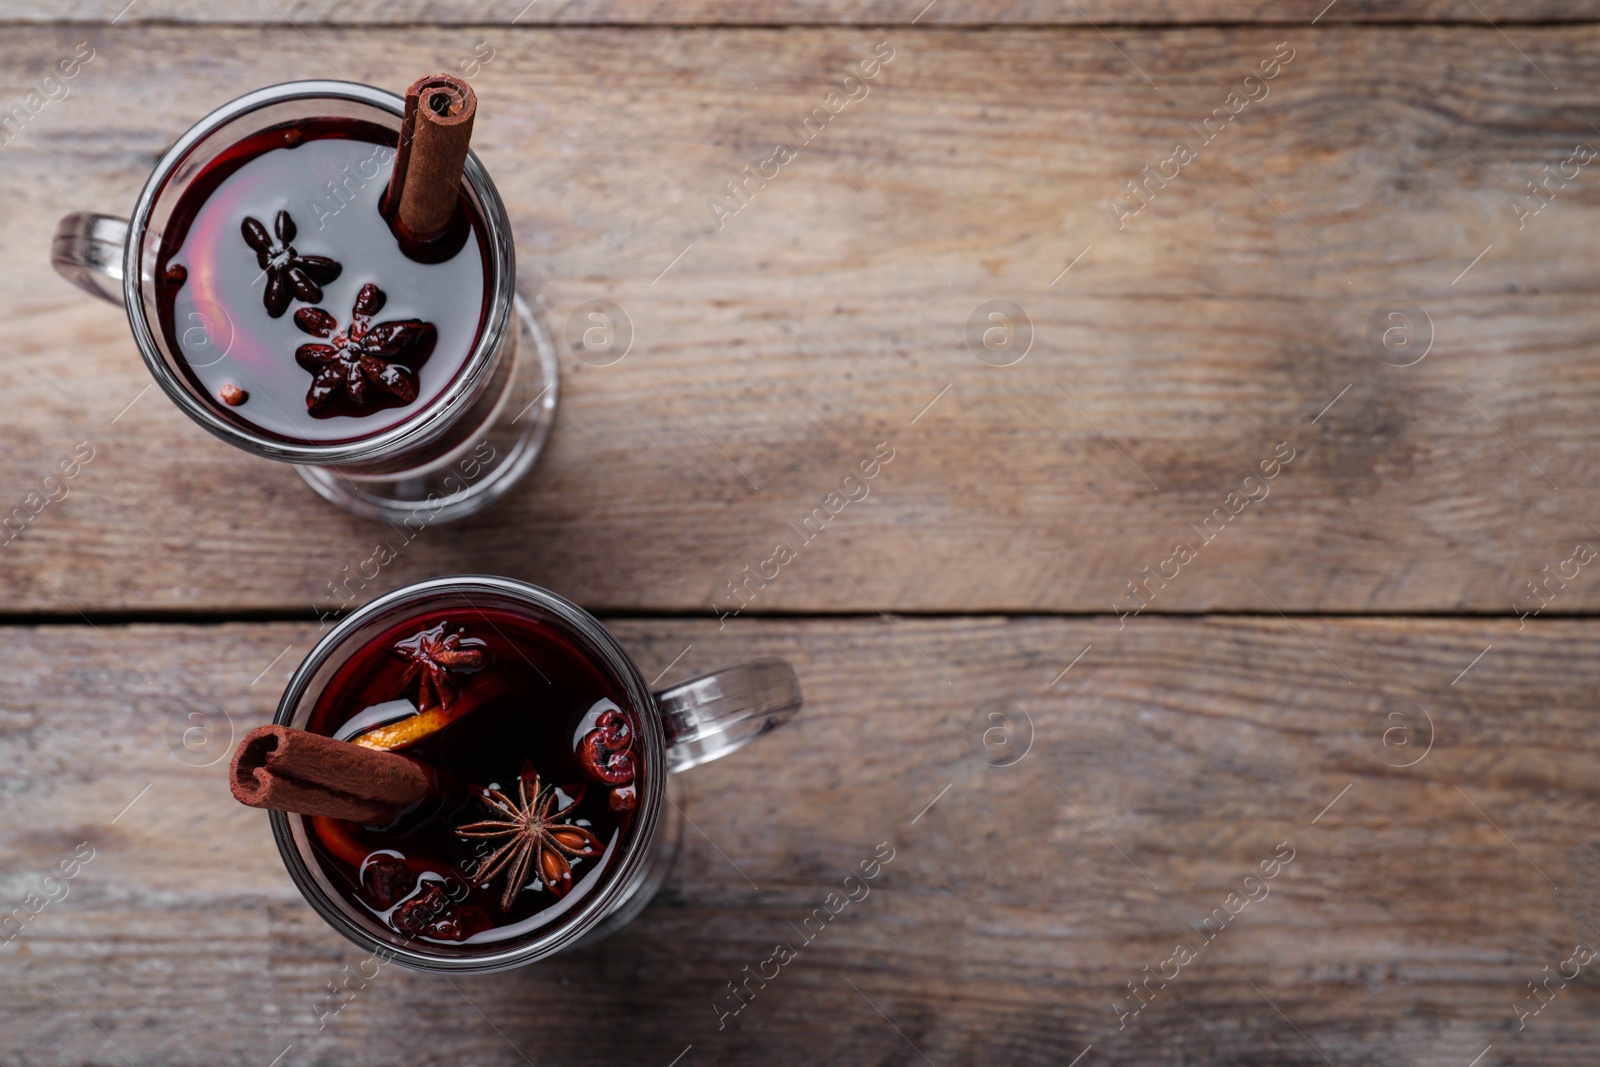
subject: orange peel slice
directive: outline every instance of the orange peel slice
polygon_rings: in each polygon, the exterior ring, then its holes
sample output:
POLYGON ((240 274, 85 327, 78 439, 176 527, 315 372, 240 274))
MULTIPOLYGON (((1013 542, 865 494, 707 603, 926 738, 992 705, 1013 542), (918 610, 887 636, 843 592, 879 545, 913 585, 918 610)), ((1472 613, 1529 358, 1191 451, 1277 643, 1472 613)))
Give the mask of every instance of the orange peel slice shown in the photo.
POLYGON ((409 747, 437 733, 482 705, 509 692, 509 686, 497 677, 480 675, 471 687, 457 696, 448 707, 435 705, 422 710, 416 715, 369 730, 351 739, 351 744, 384 751, 393 751, 409 747))

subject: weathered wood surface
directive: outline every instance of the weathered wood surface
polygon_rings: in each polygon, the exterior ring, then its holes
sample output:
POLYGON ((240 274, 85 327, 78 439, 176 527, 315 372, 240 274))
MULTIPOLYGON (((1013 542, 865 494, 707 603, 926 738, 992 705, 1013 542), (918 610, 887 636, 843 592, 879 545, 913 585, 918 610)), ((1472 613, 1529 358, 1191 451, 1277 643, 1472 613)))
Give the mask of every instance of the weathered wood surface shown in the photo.
MULTIPOLYGON (((301 1064, 615 1064, 718 1063, 908 1063, 1065 1064, 1092 1043, 1084 1064, 1362 1064, 1464 1067, 1492 1043, 1483 1065, 1580 1063, 1600 1035, 1594 979, 1585 972, 1519 1031, 1513 1004, 1534 1004, 1525 985, 1600 936, 1597 744, 1592 713, 1600 666, 1595 628, 1587 623, 1415 620, 1142 619, 1122 630, 1098 621, 976 618, 961 620, 744 621, 721 631, 707 621, 623 620, 612 624, 649 676, 684 654, 665 682, 754 655, 785 655, 798 666, 808 705, 791 726, 685 777, 686 851, 657 903, 616 940, 506 975, 448 980, 387 969, 319 1032, 328 983, 363 959, 301 903, 274 852, 263 815, 231 800, 220 769, 180 763, 169 747, 194 710, 225 709, 237 734, 265 718, 315 628, 304 624, 11 628, 0 728, 0 905, 11 910, 85 840, 94 859, 0 953, 0 1060, 10 1067, 110 1062, 202 1064, 301 1064), (1125 984, 1154 969, 1284 841, 1295 857, 1120 1033, 1112 1003, 1134 1006, 1125 984), (794 927, 883 841, 896 853, 869 891, 805 946, 794 927), (988 764, 975 710, 992 701, 1014 701, 1031 720, 1031 749, 1010 767, 988 764), (784 940, 801 954, 720 1033, 714 1001, 784 940)), ((1013 756, 1028 732, 1014 720, 1013 756)))
POLYGON ((1600 13, 1596 0, 1389 0, 1149 0, 907 0, 605 0, 396 0, 69 0, 5 0, 0 3, 0 20, 16 21, 268 23, 325 24, 514 24, 797 25, 808 24, 1035 25, 1232 23, 1459 22, 1471 24, 1594 20, 1600 13))
MULTIPOLYGON (((726 585, 754 569, 883 441, 897 457, 750 605, 750 611, 1108 611, 1286 440, 1297 458, 1149 607, 1154 610, 1457 611, 1508 613, 1531 581, 1590 537, 1600 379, 1593 356, 1599 203, 1587 168, 1519 231, 1517 197, 1594 133, 1596 27, 1523 27, 1514 47, 1490 28, 1130 30, 1117 52, 1093 31, 722 31, 714 38, 651 30, 525 30, 494 37, 495 58, 475 76, 485 108, 476 143, 510 204, 529 284, 542 284, 555 331, 587 300, 616 301, 637 334, 627 358, 604 368, 564 356, 564 397, 552 447, 514 498, 465 527, 428 529, 349 600, 435 574, 479 569, 530 578, 602 610, 699 611, 737 606, 726 585), (849 67, 885 39, 897 51, 873 84, 719 231, 707 204, 744 165, 765 159, 849 67), (1121 232, 1110 204, 1143 166, 1156 164, 1286 39, 1296 58, 1121 232), (1033 349, 1012 367, 987 366, 966 346, 967 319, 994 298, 1019 303, 1034 323, 1033 349), (1423 305, 1438 339, 1413 367, 1385 366, 1366 340, 1373 311, 1400 299, 1423 305)), ((12 97, 86 37, 97 55, 0 155, 0 192, 11 206, 0 240, 4 509, 22 504, 77 441, 91 442, 96 458, 0 555, 0 600, 10 612, 308 610, 340 604, 338 587, 395 534, 332 510, 287 469, 228 449, 191 425, 148 384, 120 311, 80 296, 45 265, 55 216, 71 208, 125 210, 167 140, 218 101, 297 72, 393 84, 472 49, 479 31, 121 27, 10 29, 0 43, 12 97)), ((1549 599, 1547 612, 1600 608, 1600 586, 1581 577, 1549 599)))
POLYGON ((81 441, 94 457, 0 554, 0 614, 68 623, 9 628, 0 739, 0 922, 84 841, 95 857, 14 939, 0 938, 0 1064, 925 1063, 1190 1064, 1563 1065, 1591 1058, 1600 1020, 1586 971, 1541 1008, 1529 989, 1600 935, 1595 625, 1550 616, 1600 609, 1580 542, 1600 547, 1596 518, 1594 169, 1585 168, 1520 229, 1514 204, 1595 130, 1597 26, 1527 25, 1600 18, 1600 5, 1573 0, 906 2, 248 2, 0 0, 0 113, 15 107, 82 40, 96 57, 0 151, 0 514, 24 502, 81 441), (626 308, 637 337, 626 359, 602 368, 563 353, 563 407, 549 453, 515 497, 479 520, 399 539, 321 504, 288 469, 232 453, 151 393, 119 312, 79 297, 45 265, 55 217, 68 209, 125 211, 159 152, 188 122, 248 87, 306 75, 397 85, 436 67, 469 72, 486 107, 476 144, 513 213, 526 279, 559 337, 577 306, 601 298, 626 308), (264 719, 318 629, 311 623, 117 625, 118 616, 314 612, 459 570, 522 576, 606 612, 647 673, 668 682, 754 655, 785 655, 800 669, 808 705, 793 725, 683 779, 687 850, 658 901, 618 939, 517 973, 449 982, 388 968, 319 1030, 331 983, 363 957, 314 918, 282 870, 260 813, 240 808, 182 739, 199 715, 215 748, 264 719), (895 457, 752 601, 749 613, 860 612, 858 620, 628 618, 736 607, 725 586, 758 566, 883 441, 895 457), (884 39, 896 59, 721 230, 707 206, 884 39), (1121 231, 1110 204, 1145 165, 1156 166, 1284 40, 1296 58, 1121 231), (1024 307, 1036 337, 1020 363, 989 367, 966 344, 968 316, 990 299, 1024 307), (1424 307, 1437 339, 1422 363, 1390 367, 1367 341, 1374 310, 1404 300, 1424 307), (805 946, 794 928, 885 840, 897 853, 871 891, 805 946), (1296 857, 1212 942, 1193 931, 1283 841, 1296 857), (1196 529, 1282 441, 1295 457, 1211 543, 1196 529), (801 954, 721 1031, 727 988, 782 940, 801 954), (1140 1013, 1127 985, 1162 967, 1180 941, 1204 947, 1140 1013), (1017 705, 1012 766, 978 709, 997 700, 1017 705), (1317 612, 1498 613, 1532 619, 1305 618, 1317 612), (1255 617, 1115 618, 1137 580, 1149 613, 1235 611, 1255 617), (882 28, 732 29, 727 23, 880 23, 882 28), (400 558, 346 591, 381 539, 400 558), (1182 540, 1198 550, 1172 579, 1150 579, 1182 540), (991 618, 994 612, 1102 613, 1090 619, 991 618), (540 23, 635 23, 643 29, 537 29, 540 23), (937 25, 1062 24, 964 34, 937 25), (877 609, 969 617, 880 620, 877 609), (1143 29, 1180 21, 1284 25, 1143 29))

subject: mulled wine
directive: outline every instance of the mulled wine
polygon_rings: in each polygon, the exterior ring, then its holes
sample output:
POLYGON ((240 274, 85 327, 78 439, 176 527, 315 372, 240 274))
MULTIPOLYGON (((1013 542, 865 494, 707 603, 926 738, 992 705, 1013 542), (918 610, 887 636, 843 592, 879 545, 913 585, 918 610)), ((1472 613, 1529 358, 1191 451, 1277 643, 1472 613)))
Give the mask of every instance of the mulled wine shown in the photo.
POLYGON ((448 233, 425 250, 401 246, 390 205, 382 204, 396 158, 397 133, 376 123, 347 118, 311 118, 254 132, 213 157, 182 193, 162 234, 154 273, 160 330, 191 387, 222 418, 284 440, 327 444, 355 440, 386 431, 425 409, 459 375, 474 348, 488 307, 486 227, 469 198, 460 194, 448 233))
POLYGON ((307 818, 313 852, 328 880, 353 906, 400 935, 420 942, 483 945, 545 934, 573 917, 605 886, 631 845, 640 785, 654 769, 646 767, 627 688, 583 652, 573 638, 549 622, 504 608, 455 608, 419 612, 373 637, 339 668, 316 701, 306 725, 309 732, 408 757, 434 774, 436 785, 428 797, 382 825, 318 816, 307 818))

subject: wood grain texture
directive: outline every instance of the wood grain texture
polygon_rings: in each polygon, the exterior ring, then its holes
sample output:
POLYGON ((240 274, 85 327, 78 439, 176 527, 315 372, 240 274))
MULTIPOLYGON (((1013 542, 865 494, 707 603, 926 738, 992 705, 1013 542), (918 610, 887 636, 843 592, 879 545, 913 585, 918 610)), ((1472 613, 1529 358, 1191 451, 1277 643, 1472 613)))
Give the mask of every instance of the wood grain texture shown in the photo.
POLYGON ((1471 24, 1595 20, 1600 12, 1595 0, 1479 0, 1473 5, 1447 0, 1290 0, 933 0, 700 0, 534 0, 493 0, 276 0, 84 0, 2 0, 0 20, 38 22, 154 22, 344 24, 514 24, 525 25, 642 24, 667 26, 893 24, 969 26, 1004 25, 1110 25, 1223 23, 1459 22, 1471 24))
MULTIPOLYGON (((45 266, 54 218, 71 207, 125 211, 167 141, 217 102, 295 73, 395 84, 473 50, 479 31, 123 27, 10 29, 0 43, 11 98, 87 37, 97 57, 1 151, 0 193, 13 208, 0 238, 4 509, 19 506, 77 441, 97 450, 63 501, 48 505, 0 555, 0 602, 14 612, 319 610, 439 573, 486 570, 535 580, 602 611, 712 611, 739 605, 729 590, 792 539, 799 556, 749 602, 749 611, 1110 611, 1174 553, 1282 441, 1296 451, 1292 464, 1150 602, 1149 611, 1501 612, 1588 537, 1600 457, 1591 430, 1600 384, 1593 353, 1600 197, 1587 169, 1521 230, 1514 207, 1528 184, 1591 140, 1600 28, 1522 27, 1511 44, 1491 28, 1128 30, 1115 49, 1093 31, 786 31, 526 30, 494 37, 495 57, 474 79, 482 102, 476 145, 511 208, 527 285, 541 287, 555 333, 586 300, 614 300, 631 318, 636 340, 621 363, 593 367, 564 352, 562 408, 550 450, 510 500, 463 527, 429 529, 409 543, 320 502, 287 467, 249 458, 209 438, 151 389, 119 311, 79 295, 45 266), (1416 367, 1387 366, 1368 346, 1369 319, 1391 300, 1422 304, 1437 341, 1416 367), (999 298, 1023 307, 1035 336, 1022 362, 991 367, 969 350, 965 332, 979 305, 999 298), (850 66, 888 39, 895 60, 807 146, 792 130, 850 66), (1193 128, 1286 39, 1295 59, 1207 145, 1193 128), (1184 138, 1201 154, 1119 231, 1112 202, 1184 138), (718 229, 709 201, 782 139, 799 155, 718 229), (796 530, 881 443, 896 454, 869 488, 803 547, 796 530), (357 576, 382 541, 399 555, 373 579, 357 576)), ((1585 574, 1547 598, 1547 613, 1600 608, 1600 586, 1585 574)))
POLYGON ((1096 1064, 1361 1064, 1463 1067, 1493 1043, 1489 1064, 1569 1065, 1600 1036, 1594 981, 1585 974, 1518 1030, 1526 983, 1600 936, 1600 849, 1593 695, 1600 682, 1600 645, 1588 623, 1406 620, 1144 619, 1120 632, 1103 621, 974 618, 958 620, 700 622, 622 619, 611 624, 649 676, 683 655, 665 684, 757 654, 794 661, 808 702, 792 725, 682 779, 691 830, 669 885, 632 928, 612 941, 510 974, 447 981, 387 968, 319 1031, 327 984, 362 960, 299 900, 271 845, 264 814, 233 803, 217 766, 189 767, 170 751, 193 712, 209 709, 220 755, 225 711, 236 734, 264 719, 315 630, 302 624, 8 629, 8 686, 0 712, 0 912, 16 906, 81 841, 96 851, 69 889, 0 950, 0 1060, 12 1067, 75 1062, 152 1064, 249 1063, 324 1063, 660 1063, 713 1063, 924 1062, 943 1064, 1064 1064, 1091 1043, 1096 1064), (1112 1003, 1133 1004, 1125 985, 1156 965, 1285 841, 1295 857, 1120 1033, 1112 1003), (794 928, 883 841, 896 852, 870 890, 805 944, 794 928), (1031 748, 1010 767, 987 764, 977 709, 992 701, 1015 701, 1031 722, 1031 748), (713 1001, 783 940, 801 953, 720 1032, 713 1001))

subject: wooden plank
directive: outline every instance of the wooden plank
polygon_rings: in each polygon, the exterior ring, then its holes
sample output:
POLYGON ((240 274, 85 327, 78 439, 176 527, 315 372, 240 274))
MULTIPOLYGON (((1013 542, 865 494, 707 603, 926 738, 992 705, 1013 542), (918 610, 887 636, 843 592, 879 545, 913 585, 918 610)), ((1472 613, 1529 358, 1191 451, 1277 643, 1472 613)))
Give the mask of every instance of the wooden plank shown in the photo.
POLYGON ((449 1054, 455 1062, 661 1063, 763 1062, 1034 1063, 1065 1064, 1091 1043, 1095 1064, 1385 1063, 1464 1067, 1492 1043, 1490 1063, 1569 1064, 1600 1035, 1593 982, 1573 980, 1520 1029, 1513 1005, 1535 1005, 1526 986, 1598 936, 1600 779, 1592 714, 1600 657, 1593 623, 1412 620, 1143 619, 1119 635, 1103 621, 975 618, 958 620, 697 622, 623 619, 613 626, 650 676, 675 661, 667 683, 752 655, 784 655, 798 666, 808 705, 790 727, 680 780, 694 830, 661 898, 620 938, 516 973, 447 982, 387 968, 319 1031, 328 984, 363 958, 311 915, 281 869, 261 814, 233 803, 219 771, 174 759, 173 737, 209 708, 221 755, 224 711, 236 735, 267 716, 288 670, 315 634, 306 624, 11 628, 0 743, 0 904, 10 910, 83 841, 96 850, 63 899, 48 905, 0 951, 0 1059, 9 1064, 114 1061, 111 1042, 133 1063, 267 1062, 374 1064, 449 1054), (885 841, 896 853, 869 891, 805 944, 794 928, 885 841), (783 940, 800 953, 719 1032, 717 998, 783 940), (1136 1016, 1129 989, 1182 941, 1201 949, 1136 1016), (1014 702, 1011 761, 979 709, 994 701, 1014 702), (1205 937, 1192 929, 1236 892, 1262 896, 1205 937), (1286 842, 1295 858, 1265 885, 1243 881, 1286 842))
POLYGON ((99 0, 5 0, 0 5, 0 21, 109 23, 154 22, 342 24, 541 25, 647 24, 667 26, 897 24, 960 26, 1015 25, 1153 25, 1211 23, 1459 22, 1473 24, 1595 20, 1600 12, 1593 0, 1482 0, 1472 5, 1447 0, 1203 0, 971 0, 737 0, 681 0, 667 5, 650 0, 499 0, 491 5, 467 0, 300 0, 273 4, 263 0, 236 0, 227 4, 195 0, 99 0))
MULTIPOLYGON (((70 208, 125 210, 167 139, 218 101, 297 72, 393 84, 473 48, 478 32, 121 28, 13 28, 0 44, 12 98, 87 35, 98 57, 5 148, 0 190, 14 208, 0 240, 4 509, 21 506, 79 441, 96 449, 91 465, 0 554, 0 601, 14 612, 321 610, 434 574, 482 569, 532 579, 606 611, 728 611, 740 605, 729 583, 749 583, 748 611, 1129 611, 1129 583, 1150 581, 1149 611, 1498 611, 1538 607, 1527 588, 1597 533, 1587 522, 1600 459, 1590 428, 1600 389, 1594 361, 1597 199, 1586 169, 1520 230, 1517 197, 1595 135, 1589 72, 1600 29, 1526 27, 1507 40, 1489 28, 1130 30, 1115 49, 1093 32, 717 31, 538 30, 508 34, 476 79, 485 107, 476 146, 500 184, 521 241, 524 279, 545 286, 547 316, 559 335, 578 306, 602 298, 624 307, 637 337, 626 359, 601 368, 564 356, 563 408, 549 453, 512 500, 460 529, 431 528, 413 539, 330 510, 286 468, 232 452, 195 428, 151 389, 119 311, 82 298, 43 267, 56 215, 70 208), (708 204, 745 165, 765 159, 845 71, 885 39, 896 52, 865 98, 844 110, 720 229, 708 204), (1016 302, 1033 322, 1033 348, 1014 366, 989 366, 967 346, 968 323, 989 300, 1016 302), (1438 341, 1415 367, 1369 346, 1369 328, 1395 300, 1420 304, 1438 341), (1203 142, 1194 129, 1290 37, 1271 93, 1203 142), (1181 138, 1202 152, 1134 217, 1125 183, 1169 158, 1181 138), (1295 459, 1235 520, 1227 497, 1285 441, 1295 459), (830 496, 881 444, 895 455, 856 504, 830 496), (800 524, 832 499, 843 509, 807 544, 800 524), (758 578, 782 540, 798 553, 763 589, 758 578), (1146 574, 1172 573, 1180 540, 1199 557, 1164 587, 1146 574), (380 541, 399 557, 371 578, 380 541), (1233 518, 1206 544, 1203 522, 1233 518)), ((1548 613, 1600 608, 1600 586, 1584 577, 1545 587, 1548 613)))

